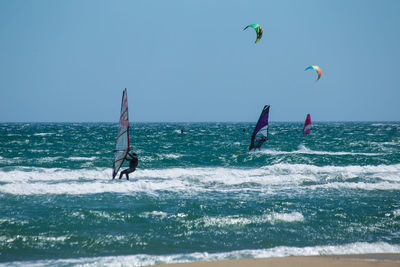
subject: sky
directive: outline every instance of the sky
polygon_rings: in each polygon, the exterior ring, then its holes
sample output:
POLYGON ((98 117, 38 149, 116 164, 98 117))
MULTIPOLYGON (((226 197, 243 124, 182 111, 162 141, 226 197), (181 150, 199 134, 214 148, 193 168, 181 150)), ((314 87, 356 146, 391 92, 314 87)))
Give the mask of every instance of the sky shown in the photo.
POLYGON ((340 0, 331 1, 311 0, 250 1, 180 0, 107 1, 101 0, 0 0, 0 122, 118 122, 122 92, 127 87, 130 122, 256 122, 264 105, 271 105, 270 121, 303 121, 309 112, 313 121, 400 121, 400 84, 399 80, 400 44, 400 1, 340 0), (253 23, 261 24, 264 32, 262 39, 255 45, 256 34, 254 30, 242 28, 253 23), (316 83, 317 73, 303 70, 310 65, 319 65, 322 71, 322 78, 316 83))

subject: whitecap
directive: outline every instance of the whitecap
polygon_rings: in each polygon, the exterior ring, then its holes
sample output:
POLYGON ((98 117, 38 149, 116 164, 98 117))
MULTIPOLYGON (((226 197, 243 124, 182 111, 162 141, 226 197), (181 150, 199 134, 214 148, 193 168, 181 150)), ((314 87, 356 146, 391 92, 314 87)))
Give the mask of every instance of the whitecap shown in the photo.
POLYGON ((335 152, 331 151, 320 151, 312 150, 303 145, 299 145, 298 150, 292 151, 282 151, 270 149, 264 149, 254 152, 250 152, 252 153, 273 154, 271 155, 290 154, 300 154, 321 155, 331 155, 335 156, 352 155, 374 156, 383 155, 383 153, 377 153, 357 152, 336 151, 335 152))
POLYGON ((68 160, 75 161, 92 161, 96 159, 98 157, 93 156, 91 157, 69 157, 68 160))
POLYGON ((44 132, 42 133, 36 133, 32 135, 37 136, 47 136, 57 134, 53 132, 46 133, 44 132))
POLYGON ((195 224, 204 224, 205 227, 215 226, 219 227, 223 227, 235 225, 238 226, 242 226, 255 223, 260 224, 266 223, 270 223, 274 224, 280 222, 300 222, 304 221, 304 216, 299 212, 283 213, 279 213, 273 212, 271 213, 255 216, 251 216, 235 215, 229 216, 205 217, 200 219, 195 222, 195 224))
POLYGON ((129 194, 139 192, 145 192, 149 194, 156 194, 160 191, 180 192, 186 194, 192 194, 200 192, 236 192, 243 195, 250 191, 275 194, 281 190, 289 190, 293 192, 303 189, 315 189, 319 188, 334 189, 344 188, 366 190, 400 190, 400 164, 391 165, 343 166, 318 166, 302 164, 276 164, 257 168, 246 169, 242 168, 178 168, 156 169, 138 169, 131 177, 130 181, 111 180, 111 171, 107 168, 95 168, 74 170, 57 168, 36 168, 18 167, 11 171, 0 171, 0 187, 0 192, 12 194, 87 194, 108 192, 123 193, 129 194))
POLYGON ((76 265, 89 267, 92 266, 145 266, 161 264, 184 263, 199 261, 210 261, 245 258, 266 258, 277 257, 300 256, 338 255, 363 254, 388 253, 400 253, 400 245, 394 245, 384 242, 366 243, 368 242, 358 242, 354 243, 339 245, 328 245, 301 247, 280 246, 276 247, 261 249, 250 249, 216 253, 199 252, 165 255, 159 255, 141 254, 117 256, 91 257, 86 257, 71 259, 53 259, 32 261, 14 262, 7 262, 0 265, 9 266, 18 266, 22 265, 37 266, 72 266, 76 265))

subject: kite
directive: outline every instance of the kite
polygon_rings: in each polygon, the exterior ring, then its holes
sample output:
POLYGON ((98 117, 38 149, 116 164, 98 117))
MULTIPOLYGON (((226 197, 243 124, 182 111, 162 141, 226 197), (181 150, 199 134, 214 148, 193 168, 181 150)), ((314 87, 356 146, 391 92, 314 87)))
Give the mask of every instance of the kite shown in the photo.
POLYGON ((255 42, 256 43, 261 39, 263 32, 263 31, 260 25, 256 24, 251 24, 247 26, 242 30, 245 30, 250 27, 254 29, 255 30, 257 34, 257 38, 255 42))
POLYGON ((317 80, 315 81, 317 81, 320 79, 321 75, 321 70, 319 66, 310 66, 306 68, 305 71, 311 69, 315 70, 317 72, 318 76, 317 80))

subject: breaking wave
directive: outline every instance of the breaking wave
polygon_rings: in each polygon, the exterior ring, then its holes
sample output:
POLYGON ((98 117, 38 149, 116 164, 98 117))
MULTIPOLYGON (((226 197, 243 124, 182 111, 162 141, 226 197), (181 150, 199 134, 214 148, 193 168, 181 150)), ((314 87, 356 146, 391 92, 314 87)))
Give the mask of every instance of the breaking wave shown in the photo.
POLYGON ((297 190, 304 189, 336 189, 379 190, 400 190, 400 164, 371 166, 318 166, 302 164, 277 164, 258 168, 247 169, 243 168, 175 168, 138 170, 131 176, 131 181, 111 180, 111 171, 107 168, 97 168, 76 170, 56 168, 15 167, 11 171, 6 168, 0 168, 0 193, 20 195, 43 194, 91 194, 107 192, 124 193, 144 192, 151 194, 155 194, 159 191, 183 192, 188 194, 207 191, 228 192, 260 191, 272 193, 282 190, 293 189, 297 190))
POLYGON ((185 254, 161 255, 154 255, 142 254, 123 256, 87 257, 72 259, 41 260, 35 261, 13 262, 5 263, 4 266, 18 266, 22 265, 35 266, 126 266, 146 266, 160 264, 183 263, 198 261, 210 261, 245 258, 267 258, 276 257, 299 256, 339 255, 360 254, 383 253, 400 253, 400 245, 393 245, 388 243, 382 242, 369 243, 365 242, 358 242, 343 245, 304 247, 293 247, 283 246, 264 249, 230 251, 232 252, 214 253, 201 252, 185 254))
POLYGON ((331 155, 335 156, 350 155, 374 156, 384 155, 384 153, 370 153, 354 152, 338 151, 334 152, 330 151, 320 151, 312 150, 303 145, 299 145, 298 150, 292 151, 280 151, 269 149, 263 149, 259 151, 252 153, 259 153, 276 155, 285 154, 300 154, 321 155, 331 155))

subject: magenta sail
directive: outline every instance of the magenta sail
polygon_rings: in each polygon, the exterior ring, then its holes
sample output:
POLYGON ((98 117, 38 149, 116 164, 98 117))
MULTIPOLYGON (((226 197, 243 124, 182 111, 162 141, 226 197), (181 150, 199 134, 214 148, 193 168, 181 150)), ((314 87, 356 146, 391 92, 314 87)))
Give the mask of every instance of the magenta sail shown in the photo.
POLYGON ((268 123, 269 111, 270 107, 269 105, 265 105, 261 113, 251 138, 251 143, 249 149, 249 151, 253 149, 260 149, 260 148, 264 142, 268 139, 268 123))
POLYGON ((303 135, 305 135, 309 134, 312 128, 311 120, 310 115, 311 114, 307 114, 307 115, 303 129, 303 135))
POLYGON ((116 144, 114 152, 113 172, 112 177, 115 178, 129 151, 129 127, 128 108, 127 95, 127 91, 128 90, 124 89, 122 97, 120 117, 118 130, 118 134, 116 140, 116 144))

